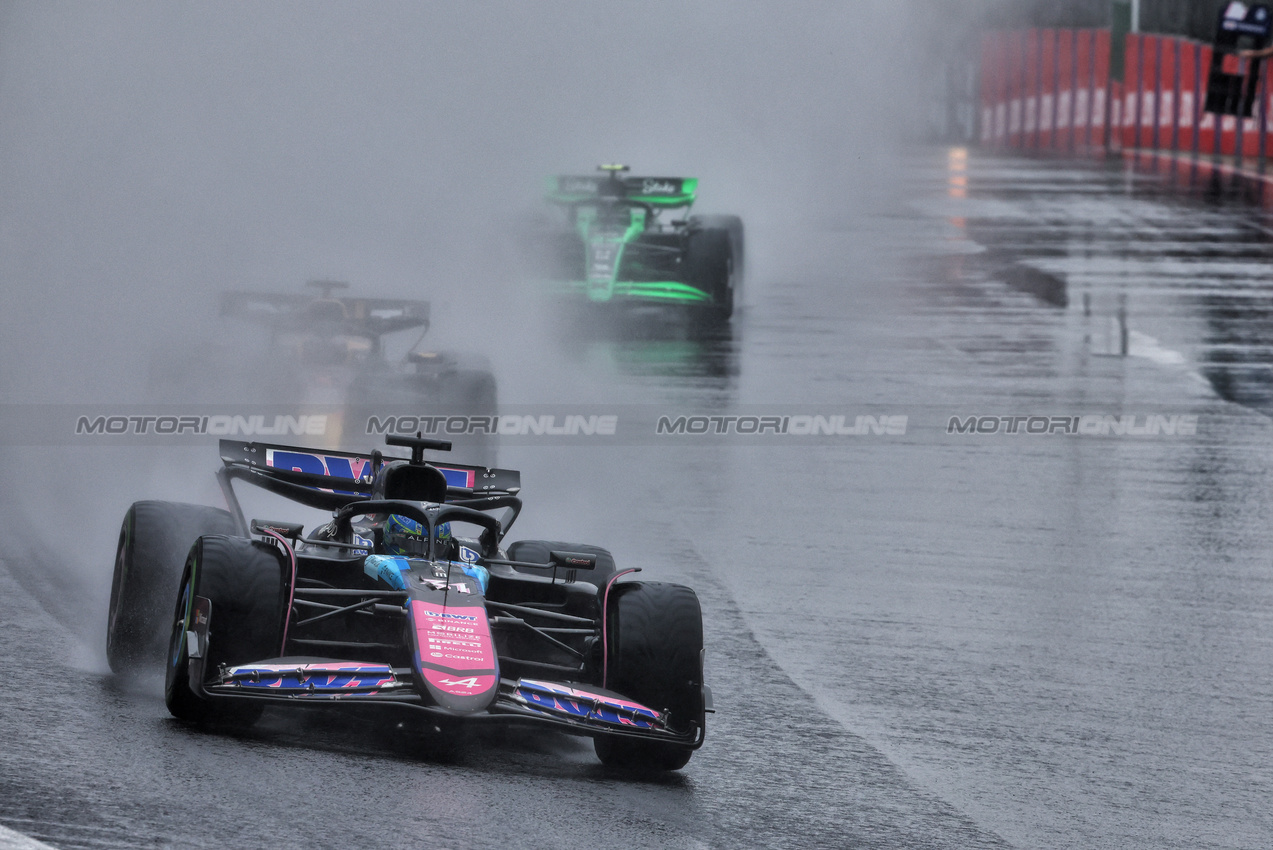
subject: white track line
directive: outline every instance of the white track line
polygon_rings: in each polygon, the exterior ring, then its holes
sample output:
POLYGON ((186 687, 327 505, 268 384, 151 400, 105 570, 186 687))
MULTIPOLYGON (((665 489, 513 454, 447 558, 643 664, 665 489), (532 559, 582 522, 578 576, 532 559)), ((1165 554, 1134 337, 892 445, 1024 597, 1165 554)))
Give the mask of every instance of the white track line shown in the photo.
POLYGON ((54 850, 52 846, 0 825, 0 850, 54 850))

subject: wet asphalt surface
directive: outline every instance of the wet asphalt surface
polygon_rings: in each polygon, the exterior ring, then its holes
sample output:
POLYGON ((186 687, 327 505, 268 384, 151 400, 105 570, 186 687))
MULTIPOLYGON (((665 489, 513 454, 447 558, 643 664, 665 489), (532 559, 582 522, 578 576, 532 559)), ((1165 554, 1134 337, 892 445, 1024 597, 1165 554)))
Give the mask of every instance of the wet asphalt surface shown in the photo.
MULTIPOLYGON (((377 719, 271 713, 248 735, 232 736, 189 730, 167 717, 156 681, 125 681, 106 673, 100 639, 111 554, 86 545, 69 560, 32 549, 30 511, 57 496, 37 491, 10 519, 0 576, 0 638, 13 685, 0 712, 0 824, 60 846, 499 846, 511 843, 650 847, 1265 847, 1273 843, 1273 594, 1268 470, 1273 390, 1273 223, 1242 187, 1189 185, 1110 165, 915 153, 897 198, 869 215, 805 230, 780 262, 758 263, 745 312, 732 331, 690 335, 656 324, 636 332, 605 327, 557 351, 558 367, 594 400, 691 413, 812 412, 907 417, 906 432, 819 439, 636 440, 626 446, 502 447, 500 464, 522 469, 529 507, 514 534, 601 542, 646 578, 686 581, 701 595, 715 707, 706 745, 678 775, 636 778, 601 769, 586 742, 543 733, 485 733, 451 741, 377 719), (1176 434, 948 433, 950 417, 1184 417, 1197 427, 1176 434), (78 566, 95 558, 105 578, 85 579, 78 566)), ((517 401, 517 364, 496 364, 503 399, 517 401)), ((185 450, 149 453, 147 463, 211 463, 185 450)), ((114 492, 101 513, 117 518, 136 494, 114 492)))

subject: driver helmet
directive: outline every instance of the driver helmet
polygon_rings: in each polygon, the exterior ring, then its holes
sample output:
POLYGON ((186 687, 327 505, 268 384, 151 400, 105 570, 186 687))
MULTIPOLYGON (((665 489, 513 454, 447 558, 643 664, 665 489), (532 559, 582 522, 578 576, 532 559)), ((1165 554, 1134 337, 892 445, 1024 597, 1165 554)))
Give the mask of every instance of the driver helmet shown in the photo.
POLYGON ((385 548, 391 555, 420 557, 425 554, 426 544, 423 525, 416 520, 397 514, 390 514, 385 523, 383 531, 385 548))
MULTIPOLYGON (((425 529, 422 523, 402 515, 390 514, 384 525, 384 538, 385 548, 390 554, 409 557, 423 557, 427 551, 427 542, 425 538, 425 529)), ((436 527, 437 539, 444 547, 451 542, 451 532, 449 523, 442 523, 436 527)))

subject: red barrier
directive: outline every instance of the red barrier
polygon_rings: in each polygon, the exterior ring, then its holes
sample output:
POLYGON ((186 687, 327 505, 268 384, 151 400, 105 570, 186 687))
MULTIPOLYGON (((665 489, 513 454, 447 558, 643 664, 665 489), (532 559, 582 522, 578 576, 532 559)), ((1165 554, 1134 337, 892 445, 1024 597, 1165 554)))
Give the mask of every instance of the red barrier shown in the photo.
POLYGON ((1178 138, 1178 129, 1175 119, 1175 106, 1178 101, 1178 92, 1177 57, 1181 40, 1172 38, 1160 38, 1158 68, 1159 90, 1155 115, 1155 129, 1152 147, 1158 149, 1177 150, 1178 138))
POLYGON ((1056 74, 1057 86, 1055 125, 1053 132, 1054 146, 1059 149, 1074 150, 1074 93, 1077 88, 1075 61, 1076 44, 1075 31, 1064 28, 1056 33, 1057 70, 1056 74))
POLYGON ((1238 125, 1236 117, 1231 115, 1211 116, 1210 117, 1219 119, 1220 151, 1221 155, 1231 155, 1236 150, 1236 133, 1238 125))
POLYGON ((1003 147, 1007 145, 1009 103, 1011 99, 1010 78, 1011 73, 1010 56, 1010 40, 1007 33, 1001 33, 997 40, 995 65, 998 76, 996 91, 997 98, 994 107, 994 137, 996 146, 1003 147))
POLYGON ((1006 35, 1001 34, 996 47, 996 71, 999 76, 996 93, 997 99, 994 108, 994 138, 997 146, 1002 147, 1007 143, 1009 100, 1010 102, 1010 86, 1009 41, 1006 35))
POLYGON ((1215 144, 1217 138, 1216 129, 1216 118, 1214 114, 1203 111, 1203 105, 1205 101, 1206 81, 1210 65, 1212 50, 1210 45, 1200 44, 1197 49, 1198 61, 1199 61, 1197 123, 1199 140, 1198 147, 1201 153, 1211 153, 1216 149, 1215 144))
POLYGON ((1212 47, 1175 36, 1128 34, 1125 45, 1124 80, 1110 79, 1110 32, 1106 30, 1029 29, 987 33, 981 41, 981 141, 985 146, 1039 150, 1079 150, 1093 148, 1150 150, 1265 157, 1269 149, 1273 100, 1267 63, 1262 74, 1255 116, 1239 122, 1232 116, 1217 117, 1202 111, 1212 47))
POLYGON ((1031 29, 1026 31, 1023 49, 1023 62, 1025 69, 1023 95, 1025 115, 1022 132, 1024 147, 1037 149, 1038 145, 1039 89, 1040 47, 1039 30, 1031 29))
MULTIPOLYGON (((1257 82, 1257 90, 1252 117, 1241 120, 1237 129, 1237 136, 1235 150, 1235 155, 1241 157, 1257 155, 1260 144, 1260 122, 1266 108, 1263 99, 1263 88, 1265 68, 1261 67, 1261 78, 1257 82)), ((1248 73, 1249 69, 1243 66, 1242 71, 1248 73)))
POLYGON ((1270 126, 1269 118, 1270 112, 1273 108, 1273 99, 1270 95, 1269 72, 1267 61, 1261 67, 1261 73, 1259 93, 1257 100, 1257 149, 1256 153, 1262 164, 1265 160, 1268 152, 1268 137, 1270 126))
POLYGON ((1074 138, 1076 147, 1083 148, 1091 145, 1093 97, 1092 96, 1095 56, 1093 49, 1093 33, 1089 30, 1078 30, 1075 35, 1075 58, 1076 80, 1074 103, 1074 138))
POLYGON ((993 141, 993 116, 996 99, 996 91, 999 81, 996 65, 997 51, 997 42, 996 33, 984 33, 981 40, 979 77, 980 85, 979 109, 980 113, 979 127, 980 133, 980 143, 984 146, 989 146, 993 141))
POLYGON ((1189 41, 1180 41, 1177 65, 1179 72, 1179 107, 1175 114, 1177 133, 1176 151, 1197 151, 1199 147, 1197 124, 1202 105, 1199 44, 1189 41))
POLYGON ((1036 147, 1043 149, 1053 149, 1053 127, 1055 114, 1056 70, 1056 56, 1055 47, 1056 31, 1051 29, 1039 30, 1039 51, 1040 61, 1038 93, 1038 129, 1036 137, 1036 147))
POLYGON ((1091 114, 1091 124, 1090 145, 1103 147, 1112 133, 1112 106, 1110 99, 1114 97, 1112 82, 1110 78, 1110 34, 1108 30, 1095 30, 1094 35, 1094 78, 1091 85, 1093 102, 1091 114))
POLYGON ((1007 127, 1005 137, 1005 145, 1011 148, 1020 148, 1022 140, 1022 104, 1025 81, 1024 67, 1025 31, 1014 31, 1009 33, 1006 46, 1006 64, 1008 89, 1006 101, 1007 107, 1007 127))
POLYGON ((1161 38, 1153 35, 1143 35, 1141 41, 1140 107, 1137 118, 1136 148, 1157 148, 1158 108, 1161 97, 1160 53, 1161 49, 1161 38))
POLYGON ((1123 83, 1123 96, 1120 100, 1121 104, 1120 119, 1116 124, 1120 135, 1120 146, 1126 148, 1136 146, 1138 125, 1140 114, 1139 110, 1141 83, 1141 57, 1142 37, 1136 33, 1127 36, 1125 59, 1125 71, 1123 83))

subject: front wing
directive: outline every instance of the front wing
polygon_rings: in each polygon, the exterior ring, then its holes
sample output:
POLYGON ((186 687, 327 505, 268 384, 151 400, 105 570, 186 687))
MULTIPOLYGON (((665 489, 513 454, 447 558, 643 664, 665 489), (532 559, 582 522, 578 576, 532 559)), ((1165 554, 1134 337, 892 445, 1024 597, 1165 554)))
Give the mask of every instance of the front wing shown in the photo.
POLYGON ((711 294, 690 284, 678 281, 634 281, 618 280, 601 284, 582 280, 567 281, 548 281, 545 288, 554 295, 577 297, 594 302, 686 304, 710 304, 713 299, 711 294))
MULTIPOLYGON (((213 682, 200 686, 200 696, 211 699, 246 699, 295 705, 387 706, 414 709, 442 718, 472 722, 527 722, 559 727, 575 734, 587 735, 608 734, 642 738, 696 748, 701 746, 704 737, 701 721, 686 735, 669 730, 664 713, 600 688, 532 679, 500 679, 496 698, 483 712, 461 712, 427 702, 417 691, 413 669, 355 662, 276 659, 272 661, 226 668, 218 673, 213 682)), ((203 670, 192 670, 191 682, 202 681, 203 670)), ((192 666, 200 660, 191 658, 192 666)))
POLYGON ((466 690, 486 690, 485 676, 455 672, 451 678, 439 680, 428 671, 379 663, 307 658, 277 658, 210 671, 205 668, 211 610, 210 600, 196 596, 194 603, 201 615, 191 618, 187 640, 189 655, 189 683, 198 696, 208 699, 245 699, 292 705, 381 706, 415 709, 441 719, 469 722, 527 722, 554 726, 576 734, 591 736, 602 734, 636 737, 696 748, 704 742, 704 717, 699 717, 686 733, 672 731, 665 713, 599 687, 523 678, 498 678, 494 694, 469 708, 464 701, 438 698, 466 690))

